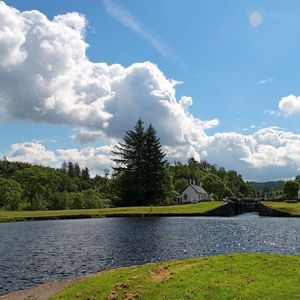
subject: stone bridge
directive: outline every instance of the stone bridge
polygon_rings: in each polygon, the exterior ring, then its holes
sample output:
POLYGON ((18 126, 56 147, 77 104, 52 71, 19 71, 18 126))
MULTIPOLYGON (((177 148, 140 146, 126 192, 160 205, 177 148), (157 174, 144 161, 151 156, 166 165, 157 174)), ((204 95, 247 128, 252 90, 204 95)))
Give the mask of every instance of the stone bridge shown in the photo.
POLYGON ((229 198, 224 205, 208 213, 208 215, 217 216, 232 216, 245 213, 252 212, 257 212, 261 216, 278 216, 286 217, 291 216, 285 212, 279 211, 268 206, 261 202, 261 199, 255 198, 229 198))

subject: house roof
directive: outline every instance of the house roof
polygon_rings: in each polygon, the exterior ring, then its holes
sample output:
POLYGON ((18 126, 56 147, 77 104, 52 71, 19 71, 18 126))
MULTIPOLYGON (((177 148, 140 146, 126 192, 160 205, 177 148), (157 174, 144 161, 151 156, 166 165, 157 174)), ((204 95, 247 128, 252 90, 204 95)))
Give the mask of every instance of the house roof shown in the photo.
POLYGON ((206 195, 207 193, 202 187, 197 185, 191 185, 193 184, 189 185, 197 192, 195 193, 201 194, 205 193, 206 195))

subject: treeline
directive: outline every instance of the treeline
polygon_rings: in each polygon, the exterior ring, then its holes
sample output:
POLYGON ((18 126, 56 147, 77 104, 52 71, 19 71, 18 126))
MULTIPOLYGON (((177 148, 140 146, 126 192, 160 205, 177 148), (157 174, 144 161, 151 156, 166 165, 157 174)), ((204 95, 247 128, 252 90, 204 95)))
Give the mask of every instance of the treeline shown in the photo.
POLYGON ((9 210, 34 210, 57 209, 69 209, 98 208, 107 207, 111 201, 111 194, 108 173, 104 176, 97 175, 93 178, 90 178, 88 167, 81 170, 77 163, 69 162, 64 162, 61 169, 56 169, 48 167, 36 166, 27 163, 15 162, 10 162, 4 159, 0 161, 0 207, 9 210))
MULTIPOLYGON (((0 208, 10 210, 37 210, 99 208, 118 206, 137 205, 170 204, 176 202, 176 196, 189 185, 189 179, 194 179, 198 184, 202 183, 204 188, 216 199, 221 199, 226 196, 255 196, 255 190, 249 183, 244 181, 241 176, 234 171, 225 171, 224 168, 219 168, 204 161, 199 162, 191 157, 186 164, 177 162, 172 165, 165 164, 159 173, 162 179, 160 185, 152 192, 153 187, 149 185, 149 194, 143 194, 142 199, 138 198, 137 193, 144 191, 142 186, 138 191, 133 177, 126 178, 125 174, 110 176, 107 169, 104 176, 97 175, 90 178, 88 167, 81 169, 77 163, 68 162, 63 164, 61 170, 48 167, 36 166, 27 163, 15 162, 10 162, 6 160, 0 160, 0 208), (147 199, 145 195, 150 195, 147 199)), ((154 188, 160 182, 154 181, 154 188)))
POLYGON ((197 162, 194 158, 190 158, 187 164, 183 164, 179 162, 175 162, 173 166, 169 166, 169 171, 173 179, 175 193, 179 193, 189 185, 189 179, 192 178, 199 184, 201 183, 204 189, 216 200, 220 200, 226 197, 256 197, 256 192, 253 186, 248 182, 243 180, 242 176, 233 170, 226 171, 223 167, 219 167, 204 161, 197 162))

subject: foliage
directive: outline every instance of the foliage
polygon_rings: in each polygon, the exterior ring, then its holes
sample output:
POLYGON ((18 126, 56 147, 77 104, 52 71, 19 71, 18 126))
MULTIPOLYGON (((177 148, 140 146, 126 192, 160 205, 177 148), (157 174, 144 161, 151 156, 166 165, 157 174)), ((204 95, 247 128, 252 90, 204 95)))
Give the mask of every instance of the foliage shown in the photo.
POLYGON ((0 160, 0 208, 12 210, 22 209, 33 210, 43 210, 85 208, 98 208, 111 206, 110 187, 110 180, 106 177, 98 175, 90 179, 89 170, 86 166, 82 171, 77 163, 69 162, 63 162, 61 169, 56 169, 17 162, 10 162, 6 160, 0 160))
POLYGON ((285 182, 283 189, 284 194, 289 198, 296 198, 299 189, 299 185, 297 181, 293 180, 289 180, 285 182))
POLYGON ((20 201, 22 192, 22 189, 20 184, 14 180, 10 179, 0 178, 0 207, 3 207, 8 210, 17 210, 19 206, 20 201))
POLYGON ((225 186, 221 179, 221 178, 214 174, 207 174, 203 179, 203 186, 206 191, 210 194, 212 193, 216 195, 217 197, 217 199, 222 199, 225 191, 225 186))
POLYGON ((139 119, 134 129, 135 130, 128 130, 123 138, 123 142, 118 143, 113 152, 115 156, 113 160, 117 166, 114 167, 115 173, 115 178, 116 182, 115 186, 120 197, 123 201, 123 205, 140 205, 155 204, 160 200, 166 198, 166 194, 168 193, 165 174, 165 167, 166 161, 164 160, 165 154, 161 149, 160 141, 151 123, 145 132, 143 120, 139 119))

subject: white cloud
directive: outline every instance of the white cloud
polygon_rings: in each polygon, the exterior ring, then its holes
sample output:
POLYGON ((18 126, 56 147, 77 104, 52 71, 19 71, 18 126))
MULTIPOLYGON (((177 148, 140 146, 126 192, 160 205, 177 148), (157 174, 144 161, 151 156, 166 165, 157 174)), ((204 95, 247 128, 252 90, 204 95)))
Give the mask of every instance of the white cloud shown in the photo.
MULTIPOLYGON (((276 127, 270 127, 259 130, 251 135, 244 135, 239 133, 233 132, 216 133, 215 135, 207 137, 203 144, 188 145, 182 144, 170 146, 164 145, 163 150, 167 153, 167 157, 170 163, 177 161, 186 162, 187 158, 192 157, 198 160, 203 159, 229 169, 233 169, 244 176, 244 178, 251 180, 273 180, 292 177, 300 173, 300 136, 291 132, 284 131, 276 127)), ((60 166, 63 161, 71 161, 78 162, 81 167, 88 166, 93 174, 101 174, 105 168, 110 168, 112 164, 112 153, 113 145, 109 145, 97 147, 85 147, 80 150, 75 148, 69 149, 58 149, 54 151, 47 149, 39 143, 28 142, 26 143, 13 144, 10 151, 6 155, 9 160, 18 161, 23 161, 54 166, 60 166)))
POLYGON ((35 164, 42 165, 46 163, 47 165, 51 165, 55 164, 56 160, 56 158, 54 152, 46 149, 42 144, 35 142, 26 142, 24 143, 20 143, 12 144, 9 152, 6 156, 8 160, 13 161, 18 161, 27 162, 35 164))
POLYGON ((273 81, 273 78, 274 77, 270 76, 264 79, 259 81, 258 84, 264 84, 269 83, 273 81))
POLYGON ((0 18, 0 31, 4 28, 19 28, 19 43, 5 43, 10 51, 4 51, 2 56, 8 56, 8 52, 17 54, 13 57, 8 58, 9 65, 0 65, 0 108, 5 118, 57 124, 67 124, 82 128, 86 132, 77 135, 76 140, 91 142, 104 136, 108 139, 113 139, 122 137, 126 129, 133 127, 138 118, 142 117, 146 123, 152 122, 158 130, 162 142, 170 146, 177 144, 194 145, 203 142, 206 138, 205 129, 218 125, 218 120, 203 121, 196 118, 188 112, 187 106, 192 104, 192 99, 184 95, 179 102, 176 98, 176 86, 179 82, 166 78, 160 69, 150 62, 136 63, 128 67, 91 62, 86 55, 87 44, 84 39, 85 18, 76 12, 54 17, 52 21, 38 11, 19 12, 0 2, 5 9, 6 18, 0 18), (19 53, 26 53, 24 57, 19 53))
POLYGON ((13 144, 12 143, 10 151, 6 154, 6 158, 10 161, 18 161, 27 162, 39 165, 49 166, 56 167, 60 167, 63 161, 68 161, 77 162, 82 168, 88 166, 92 174, 102 174, 105 168, 110 168, 112 163, 111 158, 111 153, 113 146, 87 147, 80 150, 74 148, 70 149, 58 149, 54 151, 46 149, 41 143, 35 142, 26 142, 13 144))
POLYGON ((164 57, 170 59, 183 67, 184 67, 183 63, 179 59, 167 45, 165 41, 160 38, 157 33, 156 33, 148 27, 139 21, 127 10, 113 1, 111 0, 101 0, 105 8, 106 12, 124 26, 131 30, 133 32, 139 37, 150 45, 164 57))
POLYGON ((299 114, 300 112, 300 97, 294 96, 295 95, 290 95, 285 97, 284 97, 280 100, 279 104, 279 108, 282 113, 286 115, 290 115, 299 114))

